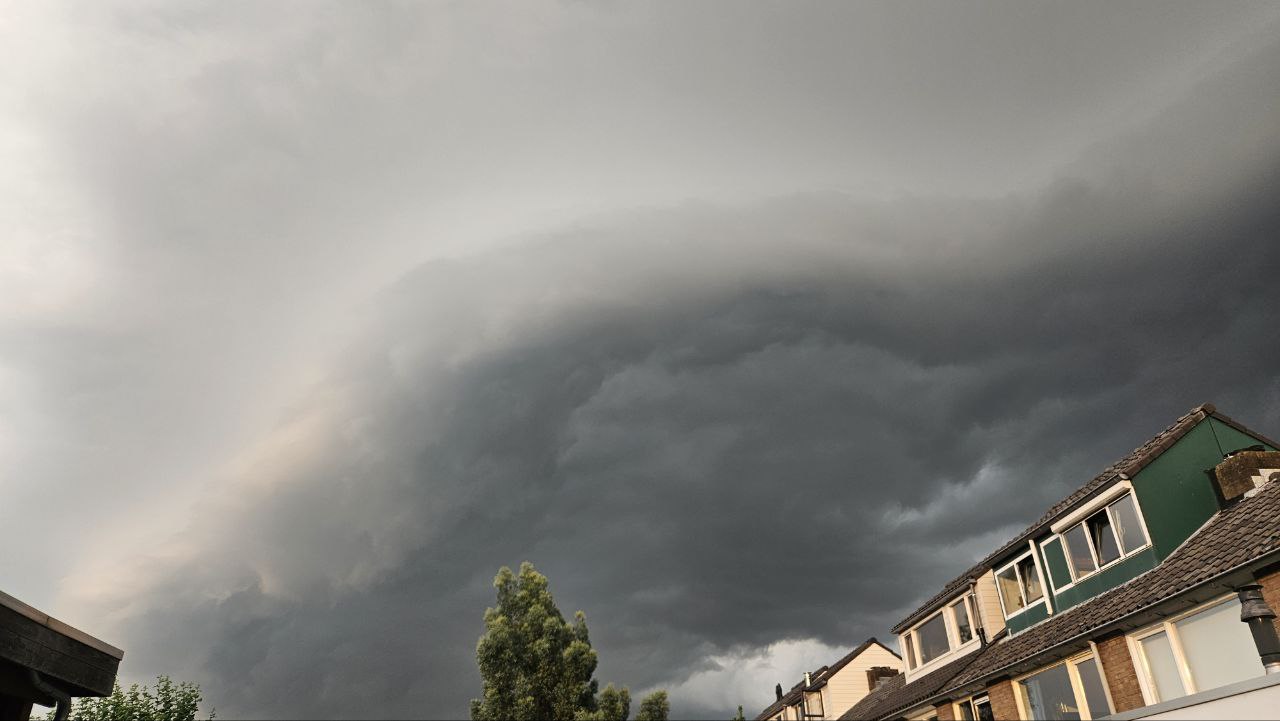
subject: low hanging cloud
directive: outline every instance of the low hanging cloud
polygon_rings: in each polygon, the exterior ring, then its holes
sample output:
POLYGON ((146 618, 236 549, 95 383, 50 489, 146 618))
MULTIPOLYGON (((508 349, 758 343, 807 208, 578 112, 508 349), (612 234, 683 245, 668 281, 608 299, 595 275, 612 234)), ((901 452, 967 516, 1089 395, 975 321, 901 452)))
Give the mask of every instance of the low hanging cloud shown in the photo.
MULTIPOLYGON (((674 715, 719 717, 762 708, 784 686, 876 634, 1066 493, 1196 403, 1208 401, 1264 432, 1279 429, 1280 269, 1280 45, 1272 37, 1178 56, 1204 77, 1197 83, 1142 82, 1086 124, 1072 118, 1114 66, 1146 81, 1205 9, 1170 4, 1163 24, 1134 12, 1114 24, 1151 30, 1074 60, 1075 74, 1001 61, 984 73, 949 59, 973 44, 962 34, 937 38, 904 65, 855 74, 890 56, 879 28, 921 28, 894 10, 869 20, 698 9, 681 24, 623 8, 530 6, 517 26, 468 8, 451 17, 359 8, 226 10, 167 7, 105 13, 130 31, 108 44, 119 92, 86 93, 58 81, 23 96, 61 136, 18 126, 28 177, 12 183, 41 213, 26 217, 37 240, 64 231, 34 265, 6 264, 0 314, 1 390, 11 405, 41 409, 21 427, 35 441, 1 447, 30 480, 17 507, 77 494, 66 535, 85 546, 58 602, 72 621, 125 648, 124 682, 164 673, 200 683, 222 717, 462 716, 481 685, 473 657, 496 568, 530 559, 548 576, 562 611, 586 610, 604 681, 671 690, 674 715), (572 195, 590 184, 610 186, 550 231, 529 231, 539 189, 572 195), (430 240, 454 253, 416 253, 405 228, 455 226, 511 234, 507 243, 471 249, 465 237, 430 240), (147 554, 125 556, 89 519, 106 515, 125 528, 166 517, 147 554), (829 191, 849 168, 923 190, 895 195, 829 191), (709 35, 727 58, 756 57, 762 28, 778 27, 779 49, 752 72, 706 54, 709 35), (275 412, 264 396, 287 393, 288 407, 268 433, 254 413, 275 412), (75 157, 74 174, 43 152, 43 141, 75 157), (651 68, 655 41, 666 42, 671 65, 651 68), (737 174, 750 177, 725 197, 711 193, 737 174), (1008 184, 1002 174, 1023 167, 1036 182, 1008 184), (154 501, 172 486, 199 499, 154 501), (419 214, 408 188, 436 201, 419 214), (499 31, 501 53, 480 42, 499 31), (290 29, 264 35, 258 20, 290 29)), ((24 41, 42 53, 95 45, 93 13, 61 44, 24 41)), ((1034 35, 1036 18, 1017 16, 991 43, 1034 35)), ((1064 9, 1047 27, 1094 27, 1064 9)), ((42 548, 21 561, 32 575, 49 566, 42 548)), ((1244 5, 1232 5, 1229 24, 1249 24, 1244 5)))

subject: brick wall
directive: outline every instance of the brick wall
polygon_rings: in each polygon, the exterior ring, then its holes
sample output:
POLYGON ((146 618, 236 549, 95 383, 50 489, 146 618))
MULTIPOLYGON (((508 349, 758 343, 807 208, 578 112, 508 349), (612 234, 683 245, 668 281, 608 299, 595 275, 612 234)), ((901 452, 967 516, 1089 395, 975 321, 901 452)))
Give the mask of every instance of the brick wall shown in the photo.
POLYGON ((1020 719, 1014 695, 1014 690, 1011 681, 1005 680, 989 687, 988 692, 992 707, 992 711, 995 718, 1001 721, 1020 719))
POLYGON ((954 709, 951 703, 946 703, 935 706, 937 717, 939 721, 955 721, 954 709))
POLYGON ((1128 711, 1145 705, 1135 667, 1124 634, 1118 634, 1096 641, 1099 661, 1109 689, 1116 712, 1128 711))
MULTIPOLYGON (((1261 575, 1256 578, 1257 582, 1261 585, 1264 598, 1272 610, 1280 614, 1280 570, 1272 570, 1269 574, 1261 575)), ((1280 617, 1275 620, 1277 631, 1280 632, 1280 617)))

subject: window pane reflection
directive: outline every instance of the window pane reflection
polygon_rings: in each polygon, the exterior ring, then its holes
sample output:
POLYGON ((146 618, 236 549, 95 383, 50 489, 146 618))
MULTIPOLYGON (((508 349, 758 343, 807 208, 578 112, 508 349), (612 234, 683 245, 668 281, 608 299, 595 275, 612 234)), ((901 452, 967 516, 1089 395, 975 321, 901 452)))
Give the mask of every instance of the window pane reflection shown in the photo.
POLYGON ((1070 677, 1066 665, 1062 664, 1036 674, 1022 681, 1033 719, 1076 721, 1081 718, 1072 687, 1070 677))
POLYGON ((1075 573, 1075 577, 1079 578, 1097 570, 1088 546, 1083 525, 1077 524, 1063 534, 1066 543, 1068 557, 1075 573))
POLYGON ((1110 714, 1110 709, 1106 700, 1106 695, 1095 659, 1091 658, 1075 666, 1077 670, 1085 696, 1085 701, 1092 719, 1098 719, 1110 714))
POLYGON ((916 630, 916 634, 919 646, 921 664, 925 664, 950 650, 943 614, 939 614, 916 630))
POLYGON ((1126 496, 1111 506, 1112 516, 1123 552, 1129 553, 1145 545, 1146 541, 1141 528, 1132 494, 1126 496))
POLYGON ((1240 620, 1240 604, 1234 600, 1229 600, 1179 621, 1174 624, 1194 682, 1198 691, 1205 691, 1235 682, 1262 675, 1265 671, 1247 625, 1240 620))
POLYGON ((1164 631, 1140 640, 1143 650, 1159 699, 1163 701, 1181 697, 1186 693, 1181 680, 1168 638, 1164 631))

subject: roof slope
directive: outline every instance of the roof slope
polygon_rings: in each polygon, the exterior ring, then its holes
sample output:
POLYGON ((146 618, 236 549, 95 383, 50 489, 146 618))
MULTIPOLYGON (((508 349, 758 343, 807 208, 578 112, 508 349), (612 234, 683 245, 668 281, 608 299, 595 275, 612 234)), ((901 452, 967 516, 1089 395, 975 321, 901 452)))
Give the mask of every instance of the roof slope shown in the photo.
POLYGON ((869 694, 842 715, 839 719, 878 719, 912 707, 930 698, 985 653, 981 650, 951 662, 907 684, 903 673, 884 681, 876 690, 869 694))
POLYGON ((1252 498, 1246 498, 1218 513, 1159 566, 1125 583, 988 648, 975 663, 956 676, 948 691, 993 675, 1047 651, 1081 640, 1083 636, 1262 559, 1280 552, 1280 482, 1272 482, 1263 487, 1252 498))
POLYGON ((877 645, 900 659, 902 658, 894 651, 878 641, 875 637, 871 637, 830 666, 824 666, 810 673, 810 685, 804 688, 803 681, 797 684, 779 700, 767 707, 756 717, 758 721, 762 721, 774 715, 784 707, 789 706, 797 702, 804 691, 813 691, 825 686, 832 677, 873 645, 877 645))
POLYGON ((1212 404, 1206 403, 1191 410, 1145 443, 1111 465, 1089 481, 1046 511, 1037 521, 960 576, 951 581, 937 594, 925 602, 891 629, 893 633, 900 633, 935 608, 968 585, 971 579, 980 576, 1002 556, 1018 545, 1023 543, 1060 516, 1119 478, 1121 474, 1132 476, 1148 465, 1204 419, 1211 417, 1240 431, 1258 438, 1271 445, 1280 448, 1275 442, 1218 412, 1212 404))

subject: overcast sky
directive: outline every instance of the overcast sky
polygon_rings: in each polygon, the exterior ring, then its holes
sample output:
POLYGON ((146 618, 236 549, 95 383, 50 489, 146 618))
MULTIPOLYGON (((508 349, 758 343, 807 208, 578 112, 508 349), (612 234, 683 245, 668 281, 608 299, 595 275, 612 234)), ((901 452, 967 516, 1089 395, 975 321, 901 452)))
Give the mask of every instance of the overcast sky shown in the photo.
POLYGON ((739 703, 755 714, 784 686, 891 624, 1054 502, 1194 405, 1206 401, 1263 432, 1280 432, 1280 3, 901 4, 524 2, 324 5, 320 3, 0 3, 0 588, 125 649, 125 683, 164 673, 200 683, 222 717, 464 716, 480 685, 473 655, 497 567, 531 559, 549 578, 562 611, 586 610, 604 681, 672 690, 673 716, 728 717, 739 703))

